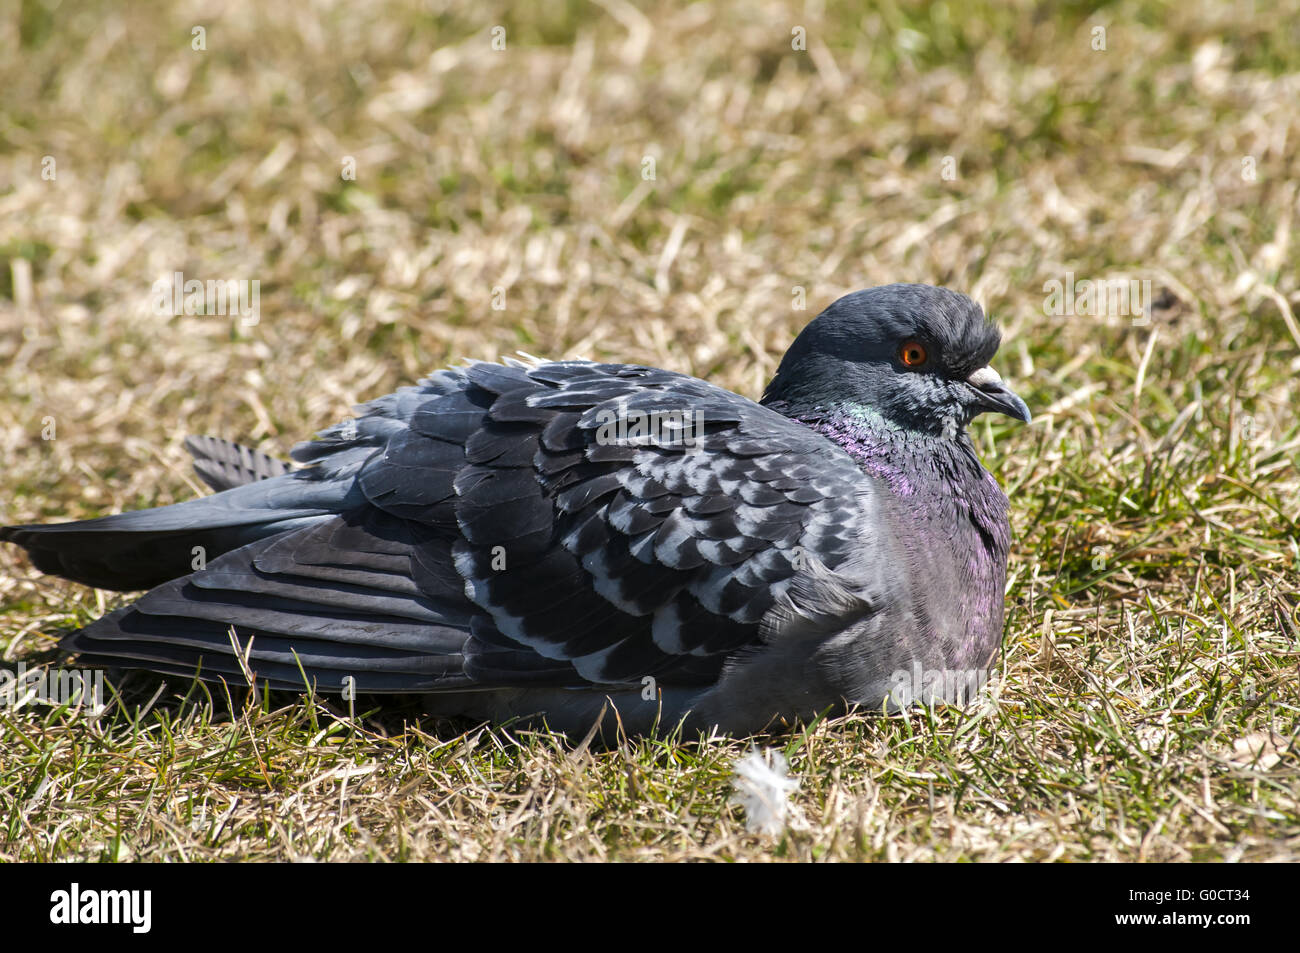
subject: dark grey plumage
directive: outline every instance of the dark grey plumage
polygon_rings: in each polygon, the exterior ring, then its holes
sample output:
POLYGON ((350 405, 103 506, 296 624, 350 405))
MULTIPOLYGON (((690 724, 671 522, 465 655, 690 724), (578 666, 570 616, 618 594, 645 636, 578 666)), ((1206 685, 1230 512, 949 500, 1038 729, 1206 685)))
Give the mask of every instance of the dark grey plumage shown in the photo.
POLYGON ((276 688, 302 689, 304 673, 319 691, 429 692, 431 710, 490 719, 540 715, 564 730, 588 728, 608 699, 629 731, 678 722, 739 732, 856 703, 879 711, 898 671, 987 667, 1000 643, 1008 529, 1005 497, 975 455, 963 428, 982 410, 1029 418, 1023 405, 986 366, 998 346, 997 332, 964 295, 925 286, 896 285, 855 293, 837 301, 799 335, 760 405, 692 377, 648 367, 578 361, 482 363, 446 370, 367 405, 358 419, 335 426, 292 451, 300 470, 214 437, 188 441, 203 479, 221 493, 168 507, 61 525, 5 527, 0 538, 23 545, 40 569, 103 588, 150 589, 141 599, 68 636, 62 645, 89 663, 243 681, 227 632, 233 626, 256 676, 276 688), (920 345, 925 366, 907 367, 899 345, 920 345))

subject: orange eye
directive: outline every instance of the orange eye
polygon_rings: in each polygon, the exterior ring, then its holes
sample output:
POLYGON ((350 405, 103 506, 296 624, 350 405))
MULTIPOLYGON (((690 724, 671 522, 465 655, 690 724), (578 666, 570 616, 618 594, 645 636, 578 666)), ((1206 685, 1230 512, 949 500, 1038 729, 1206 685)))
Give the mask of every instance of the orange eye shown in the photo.
POLYGON ((920 367, 926 363, 928 356, 925 347, 919 342, 915 340, 909 340, 902 343, 898 353, 899 358, 905 366, 912 368, 920 367))

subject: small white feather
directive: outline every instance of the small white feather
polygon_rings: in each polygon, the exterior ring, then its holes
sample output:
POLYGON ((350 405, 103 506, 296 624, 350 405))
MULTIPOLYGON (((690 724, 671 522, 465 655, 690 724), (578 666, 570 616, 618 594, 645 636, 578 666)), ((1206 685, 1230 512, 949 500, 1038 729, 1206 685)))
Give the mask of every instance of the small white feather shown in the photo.
POLYGON ((746 827, 750 832, 776 836, 784 831, 791 816, 792 806, 788 801, 789 795, 799 788, 799 779, 788 776, 788 765, 784 756, 774 749, 752 750, 735 765, 735 791, 729 802, 741 806, 746 814, 746 827))

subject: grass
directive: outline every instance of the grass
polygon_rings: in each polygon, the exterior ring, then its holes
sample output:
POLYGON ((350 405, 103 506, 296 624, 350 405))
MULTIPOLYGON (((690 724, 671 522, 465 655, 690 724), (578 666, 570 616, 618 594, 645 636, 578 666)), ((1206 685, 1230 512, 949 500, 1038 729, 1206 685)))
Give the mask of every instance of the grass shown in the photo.
MULTIPOLYGON (((1001 674, 976 704, 886 720, 855 715, 757 739, 633 740, 599 752, 550 735, 422 719, 414 703, 344 712, 321 698, 232 695, 131 674, 102 717, 34 705, 0 712, 0 860, 306 859, 1293 860, 1300 858, 1297 677, 1300 648, 1297 271, 1293 243, 1299 179, 1300 11, 1295 4, 1169 5, 1139 0, 1102 6, 972 3, 690 5, 335 3, 302 5, 86 2, 71 10, 24 0, 0 25, 0 441, 3 523, 79 517, 179 501, 200 492, 180 443, 186 433, 219 433, 278 454, 372 398, 459 357, 493 358, 516 351, 656 363, 757 396, 796 330, 843 291, 902 279, 948 285, 974 294, 1005 328, 998 366, 1036 410, 1032 427, 978 421, 974 440, 1011 497, 1014 540, 1001 674), (778 839, 749 834, 730 798, 732 764, 754 743, 783 749, 800 781, 791 828, 778 839), (1067 277, 1150 277, 1158 301, 1151 320, 1045 314, 1045 283, 1067 277), (260 281, 260 321, 150 313, 151 284, 172 274, 260 281), (505 26, 506 50, 490 48, 495 25, 505 26)), ((1 667, 50 663, 56 633, 94 618, 123 598, 40 576, 9 546, 0 552, 1 667)))

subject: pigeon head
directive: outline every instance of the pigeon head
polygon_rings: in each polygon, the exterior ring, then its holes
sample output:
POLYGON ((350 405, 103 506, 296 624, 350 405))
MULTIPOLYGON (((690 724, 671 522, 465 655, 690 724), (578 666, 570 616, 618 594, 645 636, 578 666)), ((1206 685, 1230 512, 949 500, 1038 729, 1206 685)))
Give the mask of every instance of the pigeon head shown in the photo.
POLYGON ((845 413, 868 421, 881 420, 890 428, 951 437, 964 430, 975 416, 990 410, 1027 422, 1032 418, 1026 404, 1006 386, 989 364, 1000 344, 1000 332, 973 300, 955 291, 925 285, 895 284, 851 293, 835 301, 802 331, 785 355, 764 396, 763 403, 783 402, 786 413, 845 413))

